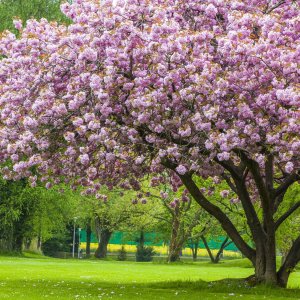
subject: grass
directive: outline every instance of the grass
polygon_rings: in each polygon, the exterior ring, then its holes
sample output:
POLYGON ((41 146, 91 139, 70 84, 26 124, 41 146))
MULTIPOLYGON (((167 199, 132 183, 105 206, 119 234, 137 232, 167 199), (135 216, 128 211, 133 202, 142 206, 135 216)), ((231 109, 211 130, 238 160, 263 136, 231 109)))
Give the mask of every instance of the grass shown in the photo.
POLYGON ((26 257, 0 257, 0 299, 7 299, 11 300, 20 299, 28 300, 43 299, 59 299, 63 300, 76 299, 170 299, 252 299, 300 299, 300 276, 300 272, 293 273, 287 290, 264 287, 248 287, 239 279, 250 275, 253 271, 245 260, 233 260, 217 265, 213 265, 207 262, 202 262, 191 264, 177 264, 171 265, 163 264, 108 261, 82 260, 64 260, 41 257, 31 254, 26 257))

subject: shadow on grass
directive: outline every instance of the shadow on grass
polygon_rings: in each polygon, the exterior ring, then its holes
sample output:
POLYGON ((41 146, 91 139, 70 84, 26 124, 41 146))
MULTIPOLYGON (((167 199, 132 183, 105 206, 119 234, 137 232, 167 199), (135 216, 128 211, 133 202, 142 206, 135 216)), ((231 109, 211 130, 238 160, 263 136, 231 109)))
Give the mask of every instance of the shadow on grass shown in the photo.
POLYGON ((216 293, 231 293, 235 291, 238 293, 248 294, 265 295, 272 295, 285 296, 293 298, 299 299, 300 295, 300 289, 285 289, 277 287, 271 286, 260 285, 256 286, 251 286, 243 279, 223 279, 220 280, 208 282, 200 280, 196 281, 184 281, 160 282, 151 284, 147 284, 146 286, 156 288, 166 289, 183 288, 187 288, 190 290, 199 290, 211 292, 216 293))
POLYGON ((81 280, 63 280, 57 281, 53 279, 49 280, 41 278, 34 280, 29 279, 19 280, 10 280, 1 283, 0 299, 73 299, 78 299, 85 298, 92 299, 107 298, 116 299, 174 299, 175 295, 179 299, 218 299, 231 297, 230 299, 258 299, 300 299, 300 289, 285 289, 263 286, 250 287, 241 279, 229 279, 210 282, 200 281, 160 281, 153 283, 139 283, 133 282, 124 284, 124 283, 101 281, 93 280, 87 276, 81 276, 81 280))

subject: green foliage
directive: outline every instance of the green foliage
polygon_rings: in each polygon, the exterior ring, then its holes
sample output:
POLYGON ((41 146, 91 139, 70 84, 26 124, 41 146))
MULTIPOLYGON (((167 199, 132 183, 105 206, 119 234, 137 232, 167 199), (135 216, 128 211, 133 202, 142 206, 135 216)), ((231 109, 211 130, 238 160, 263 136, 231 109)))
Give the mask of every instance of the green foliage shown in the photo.
POLYGON ((26 187, 26 180, 15 181, 7 181, 0 178, 0 247, 1 251, 15 251, 20 252, 21 250, 24 234, 28 231, 30 226, 29 221, 32 217, 32 212, 31 207, 34 203, 31 201, 24 201, 23 194, 26 187))
POLYGON ((60 193, 58 189, 48 190, 43 187, 32 188, 27 184, 26 180, 12 181, 7 181, 0 178, 0 250, 21 252, 24 241, 29 245, 35 238, 41 243, 51 238, 55 235, 64 234, 66 229, 66 224, 73 218, 74 200, 70 192, 60 193))
POLYGON ((37 19, 46 18, 49 20, 54 20, 60 23, 69 23, 70 21, 61 13, 60 8, 61 0, 0 0, 0 32, 6 29, 11 31, 16 32, 16 31, 12 22, 13 18, 18 17, 24 22, 32 17, 37 19))

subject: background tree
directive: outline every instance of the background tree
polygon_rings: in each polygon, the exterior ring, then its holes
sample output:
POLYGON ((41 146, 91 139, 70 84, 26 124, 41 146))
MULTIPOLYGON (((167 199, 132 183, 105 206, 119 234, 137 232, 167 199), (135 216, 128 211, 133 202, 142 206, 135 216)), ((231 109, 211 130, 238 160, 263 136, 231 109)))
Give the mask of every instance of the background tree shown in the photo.
POLYGON ((168 215, 166 218, 169 224, 170 228, 168 262, 174 262, 180 260, 180 254, 194 228, 199 224, 202 210, 198 207, 192 206, 192 200, 185 194, 187 193, 181 191, 176 193, 162 193, 162 203, 168 215), (180 198, 176 197, 181 194, 180 198))
POLYGON ((42 242, 46 241, 51 238, 56 234, 63 232, 66 225, 69 221, 71 217, 73 208, 73 199, 67 194, 61 193, 57 190, 48 190, 43 187, 38 187, 34 188, 30 187, 25 179, 15 182, 11 181, 1 180, 0 189, 1 200, 0 201, 1 246, 2 250, 20 252, 22 252, 23 246, 29 248, 33 241, 35 244, 33 249, 41 250, 42 242))
POLYGON ((26 180, 22 180, 17 182, 2 180, 1 179, 0 190, 1 198, 0 203, 0 230, 0 239, 1 243, 0 243, 2 251, 8 251, 21 252, 25 236, 25 234, 28 229, 28 221, 31 217, 32 211, 31 207, 32 199, 27 199, 28 201, 23 202, 22 194, 27 185, 26 180))
POLYGON ((87 231, 89 230, 90 235, 92 230, 94 230, 98 239, 98 247, 95 252, 95 257, 100 258, 105 258, 107 254, 107 249, 110 238, 115 231, 120 230, 130 217, 133 208, 132 203, 132 194, 130 191, 114 190, 110 190, 104 187, 102 187, 97 197, 85 195, 80 197, 79 195, 80 201, 79 209, 77 213, 81 220, 81 224, 86 225, 87 223, 87 231))

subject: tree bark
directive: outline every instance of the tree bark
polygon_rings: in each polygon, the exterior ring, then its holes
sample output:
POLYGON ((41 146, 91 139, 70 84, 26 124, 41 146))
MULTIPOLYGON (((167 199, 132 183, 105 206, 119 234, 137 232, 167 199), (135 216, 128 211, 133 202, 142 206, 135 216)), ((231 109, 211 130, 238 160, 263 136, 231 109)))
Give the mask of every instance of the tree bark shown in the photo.
POLYGON ((174 249, 170 250, 168 258, 168 262, 175 262, 180 260, 180 252, 182 248, 180 247, 175 247, 177 248, 172 248, 174 249))
POLYGON ((192 239, 191 244, 191 246, 193 261, 197 261, 198 250, 199 244, 199 238, 197 238, 193 241, 192 239))
POLYGON ((203 242, 206 249, 208 253, 212 263, 219 263, 222 254, 225 248, 233 242, 231 241, 229 241, 229 237, 226 237, 222 243, 220 247, 216 256, 214 256, 210 248, 204 235, 201 235, 201 239, 203 242))
POLYGON ((42 238, 40 232, 39 233, 37 239, 37 250, 40 251, 41 251, 42 243, 42 238))
POLYGON ((90 252, 91 238, 92 233, 91 226, 91 220, 89 220, 86 228, 86 257, 90 257, 91 251, 90 252))
POLYGON ((203 234, 201 237, 201 239, 203 242, 206 249, 208 253, 212 263, 215 263, 215 259, 207 242, 206 238, 205 238, 203 234))
POLYGON ((22 234, 16 234, 14 239, 13 246, 13 251, 20 252, 21 254, 23 247, 23 242, 24 238, 22 234))
POLYGON ((179 236, 180 224, 180 215, 179 206, 176 206, 172 217, 172 227, 171 238, 169 248, 168 262, 174 262, 179 260, 180 258, 180 252, 182 248, 181 241, 180 242, 181 237, 179 236))
POLYGON ((95 257, 98 258, 105 258, 107 255, 107 248, 109 241, 110 237, 111 237, 112 233, 111 231, 105 228, 106 229, 102 229, 100 235, 100 241, 99 241, 97 250, 95 252, 95 257))
POLYGON ((227 236, 222 243, 218 252, 215 258, 215 263, 218 263, 220 260, 224 250, 233 242, 231 241, 229 241, 229 237, 227 236))

